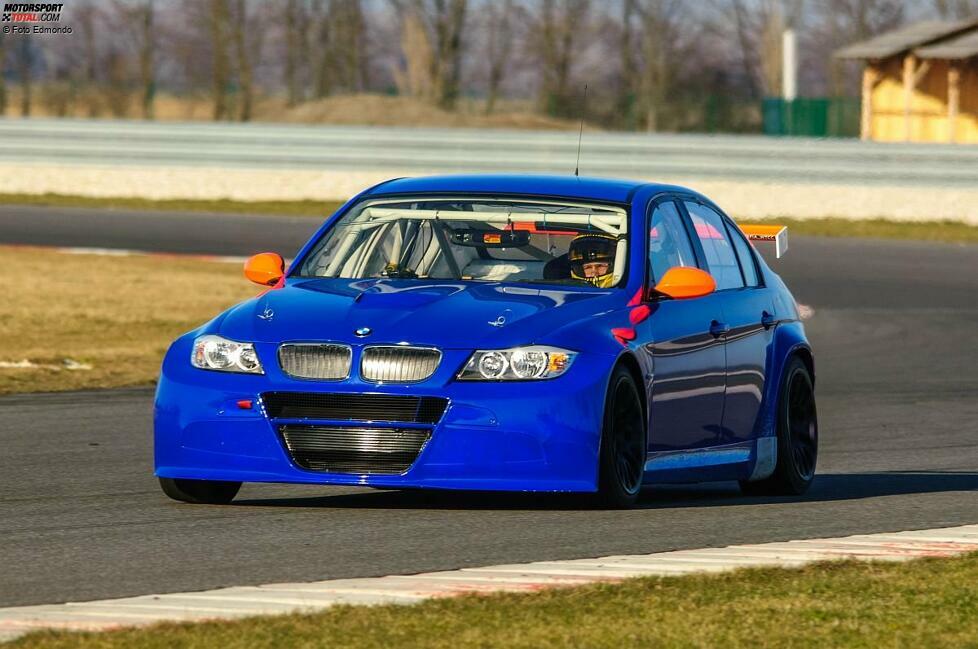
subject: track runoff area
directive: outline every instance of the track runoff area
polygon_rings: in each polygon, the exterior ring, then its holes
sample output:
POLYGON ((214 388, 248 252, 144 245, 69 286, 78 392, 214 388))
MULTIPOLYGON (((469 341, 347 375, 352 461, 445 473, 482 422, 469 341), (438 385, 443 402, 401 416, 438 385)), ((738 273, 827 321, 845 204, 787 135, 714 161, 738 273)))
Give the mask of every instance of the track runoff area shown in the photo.
POLYGON ((0 609, 0 640, 9 640, 39 629, 82 631, 102 631, 167 622, 194 622, 219 619, 228 620, 250 616, 316 612, 337 605, 413 604, 431 598, 510 592, 528 592, 600 582, 617 582, 638 576, 670 576, 727 571, 747 567, 797 567, 817 561, 849 560, 900 561, 928 557, 951 557, 978 550, 978 524, 950 528, 698 549, 639 555, 623 555, 563 561, 543 561, 520 564, 498 565, 419 574, 295 583, 281 583, 93 601, 0 609))

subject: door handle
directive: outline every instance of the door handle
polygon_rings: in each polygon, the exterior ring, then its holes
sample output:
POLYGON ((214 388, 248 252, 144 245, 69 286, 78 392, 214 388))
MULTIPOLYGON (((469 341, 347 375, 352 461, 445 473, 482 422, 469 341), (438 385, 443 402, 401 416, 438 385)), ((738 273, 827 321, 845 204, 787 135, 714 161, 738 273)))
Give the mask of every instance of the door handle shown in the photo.
POLYGON ((765 310, 762 314, 761 320, 761 324, 765 329, 769 329, 776 324, 776 317, 765 310))
POLYGON ((712 320, 710 328, 710 334, 715 338, 719 338, 726 335, 730 330, 730 326, 724 323, 722 323, 716 320, 712 320))

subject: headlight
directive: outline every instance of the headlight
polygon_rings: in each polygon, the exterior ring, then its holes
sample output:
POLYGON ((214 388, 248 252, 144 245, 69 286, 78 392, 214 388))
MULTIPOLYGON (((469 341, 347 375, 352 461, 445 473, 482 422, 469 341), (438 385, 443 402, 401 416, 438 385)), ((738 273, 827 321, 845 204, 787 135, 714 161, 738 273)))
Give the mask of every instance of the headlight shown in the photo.
POLYGON ((492 381, 549 379, 562 375, 570 366, 577 354, 573 352, 557 348, 544 346, 531 346, 502 350, 479 350, 474 353, 458 376, 458 380, 469 380, 492 381))
POLYGON ((255 351, 253 344, 236 342, 214 335, 205 335, 195 339, 190 363, 195 367, 203 369, 242 373, 263 374, 263 369, 255 351))

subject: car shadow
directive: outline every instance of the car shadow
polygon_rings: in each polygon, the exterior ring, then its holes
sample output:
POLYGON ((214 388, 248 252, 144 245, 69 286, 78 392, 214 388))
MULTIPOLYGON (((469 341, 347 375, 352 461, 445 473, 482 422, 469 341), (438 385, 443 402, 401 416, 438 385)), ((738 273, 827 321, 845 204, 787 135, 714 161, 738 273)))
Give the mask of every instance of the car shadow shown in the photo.
MULTIPOLYGON (((801 496, 743 496, 734 482, 707 483, 692 485, 655 485, 644 489, 635 509, 668 509, 698 507, 743 506, 799 502, 821 502, 853 500, 885 496, 962 491, 978 491, 978 472, 934 472, 839 473, 818 475, 808 492, 801 496)), ((303 497, 243 498, 234 501, 233 505, 245 507, 271 507, 367 509, 522 510, 584 510, 597 508, 587 497, 575 494, 545 494, 424 490, 367 490, 303 497)))

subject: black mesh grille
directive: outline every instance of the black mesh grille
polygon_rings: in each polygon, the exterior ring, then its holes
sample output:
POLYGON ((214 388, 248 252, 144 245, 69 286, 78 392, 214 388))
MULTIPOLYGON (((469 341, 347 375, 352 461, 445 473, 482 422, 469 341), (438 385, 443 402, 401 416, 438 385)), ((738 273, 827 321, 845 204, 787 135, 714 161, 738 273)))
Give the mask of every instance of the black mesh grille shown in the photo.
POLYGON ((438 423, 449 402, 446 398, 375 394, 284 392, 269 392, 262 395, 266 411, 271 418, 322 419, 369 422, 375 421, 426 423, 438 423))
POLYGON ((286 449, 297 465, 308 470, 341 473, 370 474, 399 474, 405 472, 417 458, 431 434, 430 430, 357 428, 292 425, 279 426, 279 433, 286 449))

